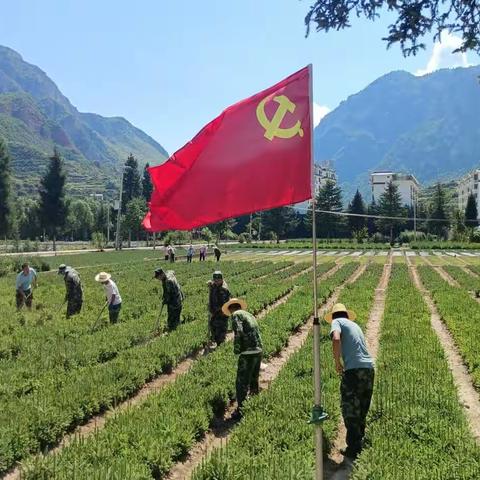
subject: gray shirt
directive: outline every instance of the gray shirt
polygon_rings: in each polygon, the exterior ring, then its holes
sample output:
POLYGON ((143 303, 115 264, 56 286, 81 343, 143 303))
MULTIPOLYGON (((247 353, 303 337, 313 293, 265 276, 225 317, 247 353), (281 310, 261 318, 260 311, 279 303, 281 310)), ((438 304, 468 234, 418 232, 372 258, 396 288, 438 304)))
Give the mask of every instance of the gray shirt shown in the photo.
POLYGON ((354 322, 346 318, 338 318, 333 320, 331 326, 330 335, 331 337, 334 331, 338 331, 341 336, 341 341, 342 357, 344 365, 344 369, 347 370, 362 368, 373 368, 374 366, 373 361, 367 349, 364 335, 360 327, 354 322))

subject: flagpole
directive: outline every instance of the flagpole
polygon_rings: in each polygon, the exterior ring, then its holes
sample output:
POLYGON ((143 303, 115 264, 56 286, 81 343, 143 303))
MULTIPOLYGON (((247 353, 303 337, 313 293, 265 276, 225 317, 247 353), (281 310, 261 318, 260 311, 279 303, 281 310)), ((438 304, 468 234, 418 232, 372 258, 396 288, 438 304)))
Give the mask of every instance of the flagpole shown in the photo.
POLYGON ((314 319, 313 323, 314 371, 314 404, 310 421, 315 427, 315 480, 323 480, 323 434, 322 423, 326 420, 327 415, 323 410, 321 403, 322 398, 321 391, 320 345, 320 323, 318 315, 317 274, 317 250, 316 227, 316 209, 314 163, 313 134, 313 80, 312 76, 313 72, 312 63, 309 67, 310 123, 311 156, 312 186, 312 230, 313 252, 313 295, 314 319))

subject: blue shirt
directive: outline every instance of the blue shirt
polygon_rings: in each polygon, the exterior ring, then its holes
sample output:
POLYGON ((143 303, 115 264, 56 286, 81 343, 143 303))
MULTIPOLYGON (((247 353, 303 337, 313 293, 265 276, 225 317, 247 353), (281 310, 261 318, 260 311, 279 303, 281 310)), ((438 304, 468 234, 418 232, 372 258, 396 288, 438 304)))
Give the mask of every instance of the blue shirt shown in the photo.
POLYGON ((336 331, 340 332, 341 338, 341 343, 342 357, 344 365, 344 369, 347 370, 362 368, 373 368, 374 366, 373 360, 367 349, 364 335, 360 327, 354 322, 346 318, 337 318, 332 321, 331 327, 330 336, 336 331))
POLYGON ((20 290, 26 291, 30 290, 33 279, 37 277, 37 275, 34 269, 33 268, 29 268, 29 273, 26 275, 24 275, 23 271, 18 274, 16 278, 16 288, 17 290, 22 289, 20 290))

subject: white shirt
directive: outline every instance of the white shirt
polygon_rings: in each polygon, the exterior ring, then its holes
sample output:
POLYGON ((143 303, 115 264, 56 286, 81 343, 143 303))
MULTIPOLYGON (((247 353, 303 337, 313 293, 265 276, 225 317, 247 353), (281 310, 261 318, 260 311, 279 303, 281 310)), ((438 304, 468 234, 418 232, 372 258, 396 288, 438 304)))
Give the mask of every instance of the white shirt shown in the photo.
POLYGON ((115 298, 113 302, 113 305, 117 305, 121 303, 122 301, 118 288, 114 281, 110 279, 108 283, 103 285, 107 299, 108 303, 111 304, 113 295, 115 295, 115 298))

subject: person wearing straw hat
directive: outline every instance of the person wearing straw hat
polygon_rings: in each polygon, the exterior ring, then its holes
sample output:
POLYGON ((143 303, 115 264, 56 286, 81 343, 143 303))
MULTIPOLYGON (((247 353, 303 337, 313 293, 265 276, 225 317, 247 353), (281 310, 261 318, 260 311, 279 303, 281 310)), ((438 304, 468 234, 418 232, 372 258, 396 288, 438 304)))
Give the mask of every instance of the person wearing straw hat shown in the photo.
POLYGON ((212 279, 208 282, 209 294, 208 311, 209 309, 209 330, 212 338, 215 342, 217 346, 221 345, 225 340, 228 327, 228 316, 225 315, 222 310, 223 305, 232 297, 221 271, 218 270, 213 272, 212 279))
POLYGON ((105 291, 107 304, 108 304, 109 315, 109 319, 110 323, 117 323, 122 304, 122 299, 119 293, 118 287, 115 282, 111 279, 111 275, 106 272, 101 272, 95 276, 95 280, 103 285, 105 291))
POLYGON ((348 458, 355 459, 361 451, 363 438, 365 433, 366 419, 370 406, 374 383, 374 362, 367 349, 364 335, 360 327, 353 321, 357 318, 355 312, 348 310, 342 303, 337 303, 325 317, 326 323, 331 323, 330 336, 332 340, 333 354, 337 373, 342 376, 341 385, 341 402, 342 414, 347 432, 346 437, 347 448, 342 452, 348 458))
POLYGON ((242 415, 242 407, 248 393, 255 396, 259 391, 259 375, 262 357, 263 346, 257 321, 254 316, 246 311, 247 305, 243 299, 233 298, 223 305, 222 310, 225 315, 231 318, 234 335, 234 353, 239 355, 238 361, 236 381, 236 389, 237 409, 231 417, 235 419, 240 419, 242 415))
POLYGON ((80 277, 77 271, 71 267, 64 264, 60 264, 57 274, 63 275, 66 289, 65 302, 67 302, 67 311, 66 316, 67 318, 80 312, 83 304, 83 292, 80 277))
POLYGON ((175 276, 175 272, 171 270, 165 271, 161 268, 157 268, 154 272, 154 279, 158 279, 162 282, 163 290, 163 299, 162 301, 163 305, 167 305, 167 329, 170 331, 174 330, 179 326, 181 313, 183 304, 184 296, 179 283, 175 276))

